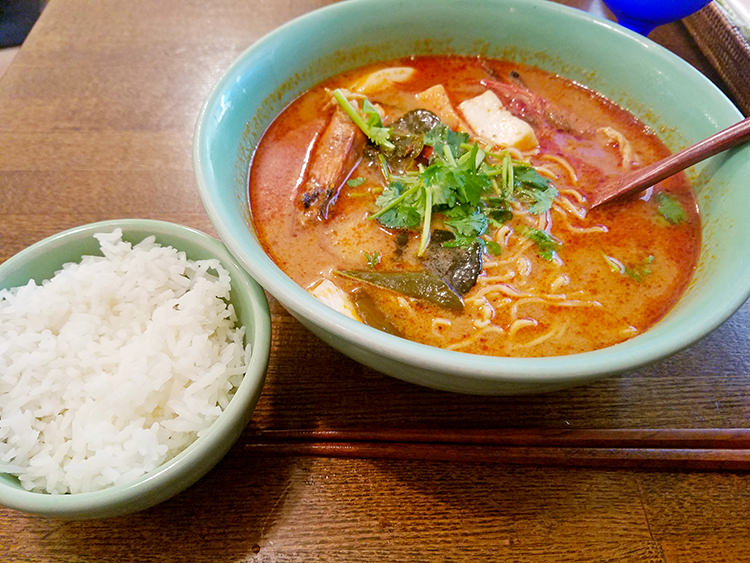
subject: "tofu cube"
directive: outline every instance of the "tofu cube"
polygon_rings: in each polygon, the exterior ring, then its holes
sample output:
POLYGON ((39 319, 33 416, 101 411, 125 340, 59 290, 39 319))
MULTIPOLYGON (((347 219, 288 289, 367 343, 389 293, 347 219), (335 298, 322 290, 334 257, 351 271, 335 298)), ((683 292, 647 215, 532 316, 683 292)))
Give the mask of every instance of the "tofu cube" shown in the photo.
POLYGON ((494 144, 507 147, 514 147, 520 150, 532 150, 539 145, 533 129, 527 122, 513 115, 505 108, 496 94, 489 90, 482 94, 464 101, 460 104, 459 108, 468 124, 479 137, 494 144))
POLYGON ((355 320, 363 322, 352 300, 347 293, 337 286, 330 280, 325 279, 316 285, 310 292, 313 296, 333 309, 355 320))

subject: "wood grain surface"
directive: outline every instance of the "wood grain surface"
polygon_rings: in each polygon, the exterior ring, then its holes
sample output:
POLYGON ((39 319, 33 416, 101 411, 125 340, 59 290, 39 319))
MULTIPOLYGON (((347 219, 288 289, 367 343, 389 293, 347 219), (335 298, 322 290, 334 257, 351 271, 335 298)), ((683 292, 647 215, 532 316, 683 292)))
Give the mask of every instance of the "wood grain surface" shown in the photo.
MULTIPOLYGON (((0 508, 0 561, 749 561, 750 457, 750 397, 749 303, 706 339, 664 361, 582 387, 544 395, 513 397, 473 397, 423 389, 366 369, 320 342, 270 298, 274 334, 266 385, 249 426, 222 462, 189 490, 147 511, 103 521, 58 521, 0 508)), ((142 0, 52 0, 0 81, 0 262, 45 236, 75 225, 116 217, 140 217, 172 220, 214 233, 199 200, 192 171, 192 132, 201 104, 227 65, 252 42, 291 18, 331 2, 320 0, 142 0)), ((651 37, 690 62, 723 88, 720 80, 681 23, 655 29, 651 37)), ((607 18, 610 14, 599 0, 564 2, 607 18)))

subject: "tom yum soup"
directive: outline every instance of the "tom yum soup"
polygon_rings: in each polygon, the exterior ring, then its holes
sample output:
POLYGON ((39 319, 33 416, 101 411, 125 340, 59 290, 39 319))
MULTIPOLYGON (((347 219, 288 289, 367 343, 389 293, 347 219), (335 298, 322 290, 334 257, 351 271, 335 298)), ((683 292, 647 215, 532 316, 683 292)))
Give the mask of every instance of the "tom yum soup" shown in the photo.
POLYGON ((700 221, 695 198, 683 174, 663 182, 640 197, 587 211, 586 199, 603 180, 669 154, 663 143, 631 114, 590 89, 539 69, 499 60, 451 56, 428 56, 389 61, 337 75, 300 96, 277 117, 262 137, 252 161, 249 180, 251 214, 262 245, 277 265, 301 286, 338 311, 374 327, 414 341, 462 352, 506 356, 547 356, 583 352, 615 344, 647 330, 675 304, 692 276, 700 245, 700 221))

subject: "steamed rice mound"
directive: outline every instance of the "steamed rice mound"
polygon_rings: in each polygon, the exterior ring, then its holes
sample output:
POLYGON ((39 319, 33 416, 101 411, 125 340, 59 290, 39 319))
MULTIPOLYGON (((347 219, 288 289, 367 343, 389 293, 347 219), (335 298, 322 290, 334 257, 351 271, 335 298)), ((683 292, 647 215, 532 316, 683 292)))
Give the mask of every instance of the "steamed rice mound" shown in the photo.
POLYGON ((84 256, 80 263, 68 263, 51 278, 38 285, 32 281, 22 287, 0 290, 0 472, 15 474, 26 489, 51 493, 72 493, 92 491, 133 480, 175 456, 211 426, 230 400, 244 375, 250 352, 229 299, 230 276, 217 260, 189 261, 183 252, 156 244, 152 236, 134 246, 123 241, 120 229, 97 236, 103 256, 84 256))

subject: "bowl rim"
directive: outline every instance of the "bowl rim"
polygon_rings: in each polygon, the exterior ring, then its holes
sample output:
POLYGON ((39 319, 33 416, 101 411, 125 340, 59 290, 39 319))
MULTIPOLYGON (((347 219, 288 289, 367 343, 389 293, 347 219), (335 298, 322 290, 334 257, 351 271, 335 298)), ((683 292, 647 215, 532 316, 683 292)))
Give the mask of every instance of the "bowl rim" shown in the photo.
MULTIPOLYGON (((295 316, 321 328, 333 339, 349 340, 357 347, 383 353, 398 362, 425 366, 434 372, 453 373, 457 386, 441 382, 434 385, 407 375, 404 380, 444 390, 475 393, 492 393, 489 387, 500 384, 549 384, 565 386, 583 383, 611 374, 638 368, 671 355, 693 344, 723 323, 750 295, 750 283, 745 290, 722 302, 700 326, 686 327, 681 334, 663 334, 658 341, 651 340, 655 327, 631 339, 602 349, 567 355, 543 357, 497 357, 447 350, 403 339, 372 328, 331 310, 290 279, 262 250, 256 240, 248 245, 240 233, 224 221, 220 204, 214 200, 210 179, 209 133, 217 124, 210 122, 210 115, 225 93, 230 91, 264 50, 271 50, 288 35, 303 31, 306 25, 346 11, 376 7, 384 11, 384 0, 348 0, 308 12, 276 28, 249 46, 227 68, 202 105, 194 131, 193 158, 195 174, 202 202, 217 232, 228 248, 268 292, 295 316)), ((521 6, 525 5, 582 21, 587 25, 602 27, 658 60, 668 63, 674 72, 685 75, 723 103, 727 112, 741 118, 742 114, 714 83, 684 60, 660 45, 613 22, 561 4, 531 0, 485 0, 484 4, 521 6)))
MULTIPOLYGON (((237 421, 242 420, 241 429, 246 425, 257 402, 264 382, 270 349, 271 329, 270 314, 266 297, 262 288, 236 261, 223 244, 215 238, 197 229, 176 223, 153 219, 123 218, 105 220, 73 227, 51 235, 30 245, 0 264, 0 280, 6 272, 30 261, 39 259, 50 251, 71 244, 78 244, 94 234, 121 228, 125 239, 129 238, 129 231, 138 241, 153 234, 158 242, 161 237, 177 239, 191 245, 219 260, 230 273, 232 288, 245 294, 250 305, 246 313, 253 326, 252 335, 249 330, 246 335, 252 351, 245 375, 235 394, 217 420, 199 437, 168 461, 134 480, 95 491, 69 494, 54 494, 32 491, 0 481, 0 504, 18 510, 47 516, 76 519, 107 518, 146 509, 167 499, 193 484, 212 468, 231 447, 237 438, 237 421)), ((162 243, 182 250, 176 242, 162 243)))

